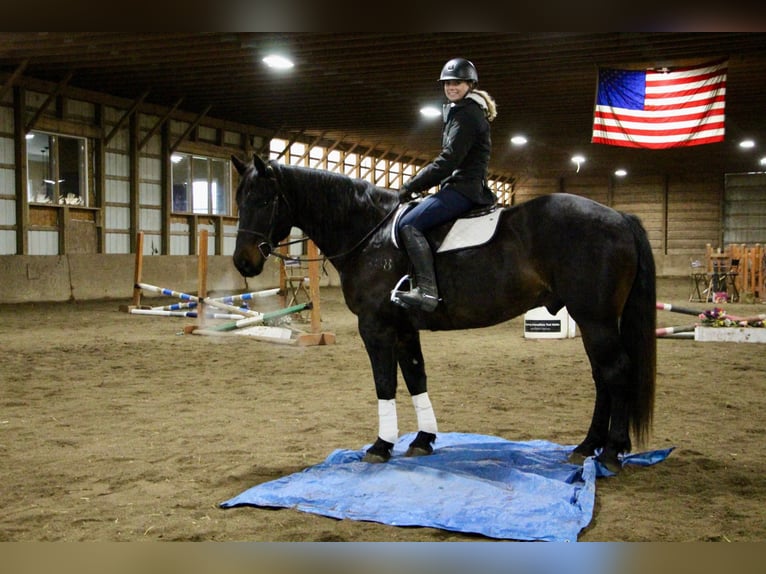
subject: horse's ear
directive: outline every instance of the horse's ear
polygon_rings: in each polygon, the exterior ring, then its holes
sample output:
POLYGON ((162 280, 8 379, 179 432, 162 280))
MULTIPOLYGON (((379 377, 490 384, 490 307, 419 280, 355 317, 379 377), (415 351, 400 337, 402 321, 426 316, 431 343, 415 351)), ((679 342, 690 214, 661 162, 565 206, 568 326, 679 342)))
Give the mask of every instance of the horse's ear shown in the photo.
POLYGON ((244 175, 247 165, 242 161, 237 157, 233 155, 231 157, 232 162, 240 176, 244 175))
POLYGON ((257 173, 261 178, 267 176, 267 166, 263 160, 258 155, 254 154, 253 157, 253 163, 257 173))

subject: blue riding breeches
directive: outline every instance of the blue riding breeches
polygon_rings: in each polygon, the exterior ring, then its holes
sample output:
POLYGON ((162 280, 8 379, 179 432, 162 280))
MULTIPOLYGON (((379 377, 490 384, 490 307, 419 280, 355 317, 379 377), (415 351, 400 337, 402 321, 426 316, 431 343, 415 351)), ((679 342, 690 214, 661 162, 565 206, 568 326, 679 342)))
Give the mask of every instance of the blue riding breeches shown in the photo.
POLYGON ((412 226, 422 232, 456 218, 474 207, 474 202, 449 186, 440 189, 436 194, 428 195, 413 208, 401 217, 398 223, 397 231, 408 225, 412 226))

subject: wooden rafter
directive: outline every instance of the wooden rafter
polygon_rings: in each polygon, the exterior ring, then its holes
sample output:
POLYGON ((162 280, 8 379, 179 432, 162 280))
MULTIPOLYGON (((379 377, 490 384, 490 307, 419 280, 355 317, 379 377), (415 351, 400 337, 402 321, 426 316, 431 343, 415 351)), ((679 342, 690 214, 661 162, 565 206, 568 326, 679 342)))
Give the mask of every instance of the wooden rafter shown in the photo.
POLYGON ((183 100, 183 98, 179 98, 173 105, 155 124, 138 144, 138 149, 141 150, 156 133, 169 118, 175 110, 179 107, 183 100))
POLYGON ((36 111, 33 117, 25 125, 25 133, 29 133, 34 127, 38 120, 49 106, 56 98, 72 78, 75 72, 69 72, 65 78, 60 82, 56 86, 43 103, 36 111))
POLYGON ((205 117, 212 107, 212 105, 208 105, 197 117, 188 127, 175 143, 170 146, 169 152, 171 153, 175 151, 178 147, 189 135, 199 124, 202 120, 205 117))
POLYGON ((104 145, 108 145, 109 142, 124 124, 135 112, 144 100, 149 95, 149 90, 147 90, 135 101, 129 110, 127 110, 114 126, 104 140, 104 145))
POLYGON ((0 101, 4 98, 6 94, 15 84, 17 80, 21 77, 30 60, 26 59, 20 63, 5 83, 0 88, 0 101))

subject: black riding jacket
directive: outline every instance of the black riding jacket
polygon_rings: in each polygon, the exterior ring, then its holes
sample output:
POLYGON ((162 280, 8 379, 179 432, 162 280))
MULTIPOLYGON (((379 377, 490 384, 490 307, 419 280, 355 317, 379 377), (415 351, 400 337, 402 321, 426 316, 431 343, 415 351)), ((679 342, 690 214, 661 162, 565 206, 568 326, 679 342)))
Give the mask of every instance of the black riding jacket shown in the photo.
POLYGON ((490 127, 483 107, 469 93, 465 98, 449 106, 442 134, 442 150, 438 157, 429 164, 403 186, 409 192, 419 194, 438 184, 442 186, 449 185, 479 205, 491 205, 497 201, 493 193, 485 186, 491 149, 490 127))

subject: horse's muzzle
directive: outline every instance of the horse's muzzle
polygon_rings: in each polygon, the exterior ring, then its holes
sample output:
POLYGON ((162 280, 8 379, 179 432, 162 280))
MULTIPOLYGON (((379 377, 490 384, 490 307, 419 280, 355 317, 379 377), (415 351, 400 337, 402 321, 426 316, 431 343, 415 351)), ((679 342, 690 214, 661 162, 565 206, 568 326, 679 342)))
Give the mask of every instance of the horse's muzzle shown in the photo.
POLYGON ((264 256, 260 246, 256 249, 254 245, 243 249, 236 249, 233 258, 234 265, 243 277, 252 277, 258 275, 262 272, 266 259, 269 255, 264 256))

